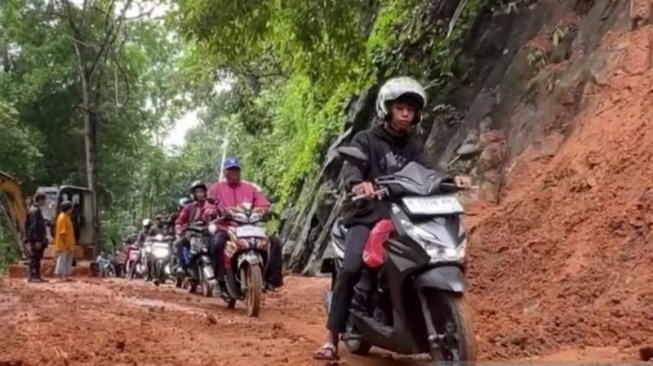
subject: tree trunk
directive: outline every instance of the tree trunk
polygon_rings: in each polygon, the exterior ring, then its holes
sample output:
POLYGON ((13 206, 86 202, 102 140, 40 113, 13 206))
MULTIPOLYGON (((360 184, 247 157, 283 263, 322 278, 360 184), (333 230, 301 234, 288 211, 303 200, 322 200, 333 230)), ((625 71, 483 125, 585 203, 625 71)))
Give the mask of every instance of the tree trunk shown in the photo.
POLYGON ((82 111, 84 119, 84 132, 87 180, 87 185, 92 194, 92 224, 94 235, 94 253, 93 258, 97 258, 101 250, 100 243, 100 224, 98 200, 97 185, 97 173, 96 166, 97 148, 96 143, 97 139, 96 122, 90 99, 89 80, 89 76, 81 56, 81 51, 78 44, 75 42, 75 49, 78 59, 78 63, 79 75, 81 83, 82 103, 82 111))

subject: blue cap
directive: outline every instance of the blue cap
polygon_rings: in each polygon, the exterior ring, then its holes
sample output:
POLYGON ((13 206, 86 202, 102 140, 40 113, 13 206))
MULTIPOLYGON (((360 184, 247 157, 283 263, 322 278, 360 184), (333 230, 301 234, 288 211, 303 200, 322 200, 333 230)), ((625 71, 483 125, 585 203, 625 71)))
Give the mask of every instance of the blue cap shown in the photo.
POLYGON ((240 165, 239 160, 237 157, 232 156, 230 157, 226 157, 223 163, 223 169, 227 170, 228 169, 236 168, 240 169, 240 165))

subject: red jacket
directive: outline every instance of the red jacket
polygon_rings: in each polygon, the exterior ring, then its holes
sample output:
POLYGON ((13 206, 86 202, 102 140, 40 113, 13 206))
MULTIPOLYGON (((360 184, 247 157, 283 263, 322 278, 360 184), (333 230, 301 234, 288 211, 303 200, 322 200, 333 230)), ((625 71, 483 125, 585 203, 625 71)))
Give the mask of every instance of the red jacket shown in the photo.
MULTIPOLYGON (((238 183, 233 185, 225 180, 222 180, 211 185, 208 191, 208 196, 217 201, 219 209, 223 210, 225 209, 239 206, 242 202, 251 202, 253 207, 268 209, 270 204, 266 197, 253 185, 246 181, 241 181, 238 183)), ((219 226, 227 225, 227 221, 221 219, 219 226)))
POLYGON ((199 219, 207 221, 209 220, 209 216, 215 212, 215 207, 205 201, 194 201, 194 202, 183 207, 177 218, 175 222, 175 232, 179 234, 183 233, 187 225, 192 222, 199 219), (196 217, 190 217, 192 213, 196 217))

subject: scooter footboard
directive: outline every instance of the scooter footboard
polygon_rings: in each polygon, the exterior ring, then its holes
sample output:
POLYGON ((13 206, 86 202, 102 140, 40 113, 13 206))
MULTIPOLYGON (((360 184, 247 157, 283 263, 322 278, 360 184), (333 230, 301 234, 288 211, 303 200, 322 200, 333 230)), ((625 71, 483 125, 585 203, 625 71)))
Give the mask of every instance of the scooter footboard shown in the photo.
POLYGON ((465 286, 465 277, 460 267, 456 266, 442 266, 433 268, 417 276, 414 282, 414 286, 415 290, 420 290, 424 288, 431 288, 458 293, 463 293, 465 286))

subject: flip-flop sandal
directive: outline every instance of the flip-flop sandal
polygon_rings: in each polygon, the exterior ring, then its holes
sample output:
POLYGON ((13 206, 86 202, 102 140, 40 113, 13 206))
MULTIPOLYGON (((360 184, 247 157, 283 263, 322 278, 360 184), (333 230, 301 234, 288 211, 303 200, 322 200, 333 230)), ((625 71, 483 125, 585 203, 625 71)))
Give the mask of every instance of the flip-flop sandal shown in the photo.
POLYGON ((338 355, 336 347, 333 345, 328 344, 321 347, 317 352, 313 353, 313 359, 318 360, 332 361, 336 361, 339 360, 339 355, 338 355))

